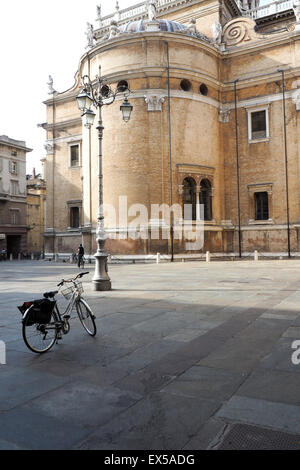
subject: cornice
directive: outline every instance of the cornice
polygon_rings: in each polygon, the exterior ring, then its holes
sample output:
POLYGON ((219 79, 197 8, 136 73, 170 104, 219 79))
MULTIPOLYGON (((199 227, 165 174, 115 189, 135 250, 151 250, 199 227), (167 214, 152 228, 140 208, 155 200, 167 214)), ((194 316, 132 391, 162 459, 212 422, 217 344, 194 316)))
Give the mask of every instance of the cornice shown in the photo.
POLYGON ((188 43, 192 42, 196 45, 201 45, 204 49, 209 50, 212 54, 217 55, 220 53, 219 49, 214 45, 199 38, 194 37, 183 33, 177 32, 168 32, 166 31, 152 32, 142 31, 144 32, 131 33, 123 34, 115 37, 102 43, 96 44, 93 49, 90 50, 88 54, 84 55, 81 60, 81 65, 88 56, 91 59, 101 52, 105 52, 110 50, 118 46, 123 43, 129 44, 143 41, 158 41, 166 38, 169 39, 169 42, 177 42, 181 44, 185 42, 188 43))
POLYGON ((53 125, 51 122, 51 124, 47 123, 42 126, 45 130, 56 130, 63 129, 66 127, 73 127, 78 126, 82 124, 82 120, 81 117, 73 119, 58 122, 53 125))
POLYGON ((24 151, 27 153, 32 152, 33 150, 23 145, 17 141, 15 141, 11 139, 7 140, 3 139, 0 138, 0 145, 6 146, 7 147, 16 149, 24 151))
POLYGON ((78 93, 78 89, 76 87, 76 90, 72 89, 70 92, 66 91, 60 94, 58 93, 56 94, 51 98, 45 101, 43 101, 43 104, 50 106, 54 104, 52 103, 58 104, 56 103, 61 103, 65 102, 72 101, 77 97, 78 93))

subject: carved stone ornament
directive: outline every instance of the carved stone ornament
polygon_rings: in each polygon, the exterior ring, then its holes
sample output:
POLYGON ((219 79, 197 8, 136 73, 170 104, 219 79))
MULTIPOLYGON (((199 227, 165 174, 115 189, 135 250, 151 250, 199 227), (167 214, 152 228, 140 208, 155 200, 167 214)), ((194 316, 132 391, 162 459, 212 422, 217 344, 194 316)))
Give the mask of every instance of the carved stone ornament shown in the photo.
POLYGON ((182 185, 178 185, 178 195, 181 196, 183 195, 184 191, 184 186, 182 185))
POLYGON ((219 122, 224 123, 228 123, 229 121, 230 109, 225 107, 223 107, 219 109, 219 122))
POLYGON ((145 101, 148 105, 148 111, 151 112, 161 112, 162 110, 162 104, 164 103, 165 99, 162 95, 149 95, 145 96, 145 101))
POLYGON ((110 24, 109 35, 108 39, 114 38, 120 34, 120 30, 118 26, 118 24, 116 20, 112 20, 110 24))
POLYGON ((257 40, 261 38, 259 34, 255 32, 256 23, 252 20, 248 18, 243 18, 239 17, 231 21, 224 26, 223 33, 223 42, 228 46, 233 46, 242 43, 257 40))
POLYGON ((292 100, 296 107, 296 110, 299 111, 300 111, 300 89, 297 89, 293 92, 292 96, 292 100))
POLYGON ((48 143, 44 145, 44 147, 46 151, 47 155, 49 155, 53 154, 54 149, 54 145, 49 143, 48 143))

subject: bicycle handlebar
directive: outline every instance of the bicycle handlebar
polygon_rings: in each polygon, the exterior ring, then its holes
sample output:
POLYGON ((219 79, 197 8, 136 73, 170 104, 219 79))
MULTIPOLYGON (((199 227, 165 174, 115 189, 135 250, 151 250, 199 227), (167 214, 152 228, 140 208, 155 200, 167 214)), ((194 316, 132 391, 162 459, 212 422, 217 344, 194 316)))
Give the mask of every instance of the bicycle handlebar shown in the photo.
POLYGON ((74 282, 75 281, 79 278, 81 278, 86 275, 90 273, 88 272, 84 272, 86 273, 79 273, 75 278, 67 280, 62 279, 60 283, 56 286, 60 287, 66 283, 74 282))

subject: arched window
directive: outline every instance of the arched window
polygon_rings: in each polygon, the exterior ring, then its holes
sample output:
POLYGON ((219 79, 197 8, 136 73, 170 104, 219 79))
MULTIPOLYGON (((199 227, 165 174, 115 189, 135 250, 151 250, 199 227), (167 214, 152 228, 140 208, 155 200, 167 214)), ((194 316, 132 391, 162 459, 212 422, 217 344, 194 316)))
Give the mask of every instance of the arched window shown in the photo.
POLYGON ((185 178, 183 182, 183 201, 184 219, 187 220, 196 220, 196 183, 194 179, 192 178, 185 178))
POLYGON ((266 192, 259 192, 254 194, 255 200, 255 220, 268 220, 269 218, 269 210, 268 197, 268 193, 266 192))
POLYGON ((212 219, 212 189, 210 181, 207 179, 205 179, 201 181, 200 192, 200 204, 204 206, 201 211, 204 211, 204 220, 207 221, 211 221, 212 219))

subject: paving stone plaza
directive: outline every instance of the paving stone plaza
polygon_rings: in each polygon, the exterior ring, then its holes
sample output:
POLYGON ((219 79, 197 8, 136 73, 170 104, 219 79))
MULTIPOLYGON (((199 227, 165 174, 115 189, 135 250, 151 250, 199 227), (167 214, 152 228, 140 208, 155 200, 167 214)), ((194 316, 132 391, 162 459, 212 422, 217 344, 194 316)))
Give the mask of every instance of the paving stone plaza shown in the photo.
POLYGON ((48 353, 41 356, 31 353, 23 343, 21 332, 21 315, 16 308, 25 301, 41 297, 41 293, 54 289, 59 280, 78 273, 76 266, 49 262, 0 262, 0 339, 6 343, 6 365, 0 365, 0 449, 24 449, 187 450, 222 449, 300 449, 300 366, 292 362, 293 342, 300 339, 300 260, 274 260, 254 262, 250 261, 198 262, 166 264, 113 265, 109 267, 114 291, 99 294, 92 290, 93 267, 89 265, 90 275, 84 279, 85 297, 93 309, 97 319, 98 335, 93 339, 85 333, 74 313, 71 322, 71 332, 48 353))

